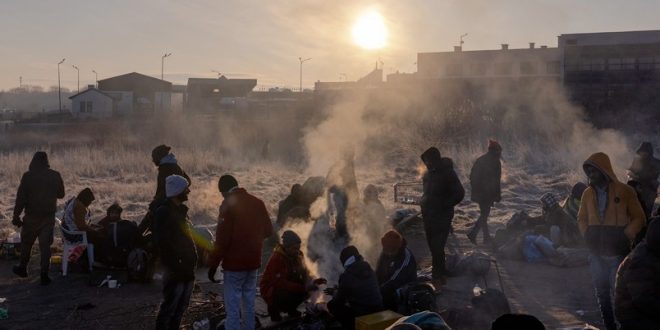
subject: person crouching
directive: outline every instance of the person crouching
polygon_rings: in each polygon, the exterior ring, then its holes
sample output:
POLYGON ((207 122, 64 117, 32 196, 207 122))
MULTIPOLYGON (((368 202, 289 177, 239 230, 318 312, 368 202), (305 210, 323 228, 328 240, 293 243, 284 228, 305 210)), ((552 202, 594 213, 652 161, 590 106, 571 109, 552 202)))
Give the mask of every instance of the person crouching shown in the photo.
POLYGON ((277 244, 267 264, 262 278, 260 282, 260 291, 268 306, 268 310, 270 317, 273 322, 278 322, 282 320, 280 313, 285 312, 291 317, 299 317, 300 313, 297 308, 309 295, 309 293, 318 290, 318 285, 325 284, 326 280, 322 278, 312 280, 308 270, 304 262, 304 257, 301 251, 301 239, 295 232, 288 230, 282 233, 281 243, 277 244))

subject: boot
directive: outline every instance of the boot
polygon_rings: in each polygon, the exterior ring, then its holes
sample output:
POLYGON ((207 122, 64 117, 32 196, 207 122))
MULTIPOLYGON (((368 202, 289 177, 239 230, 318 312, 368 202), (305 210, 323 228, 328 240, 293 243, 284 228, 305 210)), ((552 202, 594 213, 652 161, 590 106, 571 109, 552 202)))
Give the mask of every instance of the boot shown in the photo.
POLYGON ((41 275, 41 285, 45 286, 49 285, 52 282, 47 272, 42 272, 41 275))
POLYGON ((22 278, 27 278, 28 276, 26 269, 26 267, 19 265, 15 265, 17 266, 13 266, 12 271, 13 269, 13 273, 22 278))

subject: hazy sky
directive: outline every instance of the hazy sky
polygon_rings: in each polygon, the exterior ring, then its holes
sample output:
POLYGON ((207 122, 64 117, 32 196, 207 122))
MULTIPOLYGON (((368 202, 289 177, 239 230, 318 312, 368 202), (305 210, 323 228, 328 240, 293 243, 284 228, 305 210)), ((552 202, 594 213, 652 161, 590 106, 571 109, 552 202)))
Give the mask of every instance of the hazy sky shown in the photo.
POLYGON ((217 77, 213 70, 226 73, 229 78, 256 77, 260 86, 297 86, 299 77, 298 56, 313 58, 304 64, 304 85, 311 88, 315 80, 336 81, 344 73, 351 81, 369 72, 380 57, 386 72, 414 72, 417 52, 450 51, 462 33, 468 33, 464 46, 466 50, 499 48, 499 43, 509 43, 511 48, 524 48, 531 40, 538 45, 556 46, 556 36, 566 33, 660 29, 660 1, 580 0, 408 0, 374 1, 346 0, 292 0, 288 1, 222 0, 0 0, 0 90, 17 87, 21 75, 25 84, 48 86, 57 84, 57 61, 67 58, 61 68, 63 85, 74 88, 76 84, 76 71, 70 66, 75 63, 80 69, 81 87, 94 82, 93 69, 99 73, 99 79, 134 71, 160 77, 161 56, 166 52, 172 52, 165 65, 165 80, 183 84, 188 77, 217 77), (350 31, 357 17, 368 9, 376 9, 384 16, 390 34, 387 46, 379 51, 365 50, 353 44, 350 31))

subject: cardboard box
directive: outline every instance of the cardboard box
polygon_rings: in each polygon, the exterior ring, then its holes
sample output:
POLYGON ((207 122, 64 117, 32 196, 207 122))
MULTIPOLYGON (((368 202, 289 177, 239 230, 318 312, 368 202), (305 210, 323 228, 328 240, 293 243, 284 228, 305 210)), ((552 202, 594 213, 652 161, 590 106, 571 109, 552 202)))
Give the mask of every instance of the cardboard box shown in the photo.
POLYGON ((385 329, 391 325, 404 315, 402 315, 389 310, 363 316, 356 318, 356 330, 381 330, 385 329))

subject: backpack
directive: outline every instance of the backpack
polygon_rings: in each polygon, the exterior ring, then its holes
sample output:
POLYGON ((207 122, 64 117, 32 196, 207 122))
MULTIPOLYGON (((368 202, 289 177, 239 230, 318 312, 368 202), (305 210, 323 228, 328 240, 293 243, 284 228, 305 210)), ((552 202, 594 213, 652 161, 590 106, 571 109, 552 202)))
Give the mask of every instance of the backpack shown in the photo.
POLYGON ((437 310, 437 306, 435 294, 435 289, 429 282, 414 282, 409 284, 408 284, 401 289, 400 297, 401 304, 400 308, 405 315, 409 315, 415 313, 425 311, 431 311, 435 312, 437 310))
POLYGON ((142 282, 146 282, 150 280, 152 275, 151 266, 149 260, 149 256, 146 251, 140 248, 134 248, 128 255, 127 260, 127 264, 129 279, 133 281, 142 282))
POLYGON ((108 226, 108 232, 113 247, 110 252, 108 258, 108 262, 114 266, 119 267, 126 267, 126 263, 128 260, 129 253, 136 247, 140 237, 137 226, 133 221, 122 220, 116 223, 113 223, 108 226))

